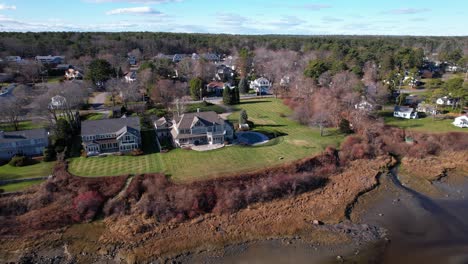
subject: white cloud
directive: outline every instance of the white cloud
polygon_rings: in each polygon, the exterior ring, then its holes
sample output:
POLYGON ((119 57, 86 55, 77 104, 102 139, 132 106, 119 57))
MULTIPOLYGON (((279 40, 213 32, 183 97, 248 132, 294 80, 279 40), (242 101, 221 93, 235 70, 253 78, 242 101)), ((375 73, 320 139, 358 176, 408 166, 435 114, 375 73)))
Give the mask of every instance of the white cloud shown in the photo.
POLYGON ((111 10, 105 13, 108 15, 127 14, 137 15, 146 14, 161 15, 162 13, 150 7, 134 7, 130 8, 120 8, 111 10))
POLYGON ((12 5, 8 6, 10 5, 0 4, 0 10, 16 10, 16 6, 12 5))
POLYGON ((404 15, 405 14, 416 14, 430 11, 430 9, 426 8, 401 8, 399 9, 394 9, 389 11, 389 13, 394 14, 404 15))

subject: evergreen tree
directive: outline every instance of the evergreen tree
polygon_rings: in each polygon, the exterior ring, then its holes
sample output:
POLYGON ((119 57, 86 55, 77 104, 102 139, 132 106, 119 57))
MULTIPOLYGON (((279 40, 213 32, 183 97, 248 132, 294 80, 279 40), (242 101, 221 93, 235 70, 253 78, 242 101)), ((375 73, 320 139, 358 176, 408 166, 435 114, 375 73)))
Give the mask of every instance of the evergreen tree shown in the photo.
POLYGON ((226 105, 231 105, 232 103, 231 97, 232 99, 231 93, 231 89, 227 86, 225 86, 223 90, 223 103, 226 105))
POLYGON ((107 61, 103 59, 95 59, 90 63, 86 78, 96 84, 102 83, 108 80, 115 72, 112 68, 110 63, 107 61))
POLYGON ((192 79, 189 84, 190 88, 190 93, 193 100, 201 100, 203 97, 203 80, 197 77, 197 78, 192 79))
POLYGON ((239 82, 239 85, 238 85, 240 93, 245 94, 249 92, 249 88, 247 79, 245 78, 241 78, 239 82))
POLYGON ((232 103, 235 104, 239 104, 240 102, 240 98, 239 89, 240 88, 236 87, 235 88, 231 90, 232 96, 232 103))

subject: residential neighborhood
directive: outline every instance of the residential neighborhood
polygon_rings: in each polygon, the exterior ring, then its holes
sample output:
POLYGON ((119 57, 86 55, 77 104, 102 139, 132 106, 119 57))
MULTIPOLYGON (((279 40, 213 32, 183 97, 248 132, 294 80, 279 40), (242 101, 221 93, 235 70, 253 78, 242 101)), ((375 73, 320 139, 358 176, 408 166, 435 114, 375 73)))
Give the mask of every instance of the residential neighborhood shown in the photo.
POLYGON ((203 263, 468 263, 468 221, 468 26, 468 1, 346 1, 270 0, 242 1, 130 0, 32 1, 3 0, 0 4, 0 263, 176 263, 180 264, 203 263))

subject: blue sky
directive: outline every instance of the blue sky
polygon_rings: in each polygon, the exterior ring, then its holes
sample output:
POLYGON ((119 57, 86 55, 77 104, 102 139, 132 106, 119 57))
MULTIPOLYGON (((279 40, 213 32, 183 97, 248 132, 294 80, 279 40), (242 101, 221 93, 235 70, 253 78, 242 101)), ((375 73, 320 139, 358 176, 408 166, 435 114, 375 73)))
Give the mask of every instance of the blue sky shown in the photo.
POLYGON ((37 0, 0 0, 0 31, 154 31, 243 34, 299 34, 303 35, 332 34, 373 35, 409 35, 468 36, 468 1, 464 0, 409 0, 378 1, 374 0, 325 0, 321 1, 253 0, 222 1, 204 0, 37 0))

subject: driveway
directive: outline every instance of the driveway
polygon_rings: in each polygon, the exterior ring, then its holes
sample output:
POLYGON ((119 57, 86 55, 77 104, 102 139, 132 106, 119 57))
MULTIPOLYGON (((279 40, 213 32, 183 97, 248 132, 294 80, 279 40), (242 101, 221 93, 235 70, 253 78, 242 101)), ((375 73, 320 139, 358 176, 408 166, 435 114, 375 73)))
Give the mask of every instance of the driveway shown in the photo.
POLYGON ((97 92, 99 93, 94 93, 92 97, 89 98, 89 103, 94 110, 100 110, 104 109, 104 105, 109 94, 106 92, 97 92))

